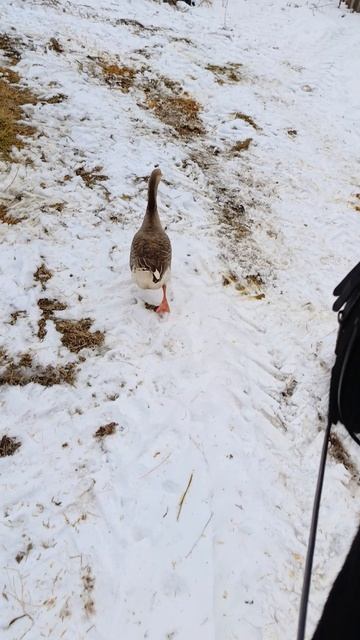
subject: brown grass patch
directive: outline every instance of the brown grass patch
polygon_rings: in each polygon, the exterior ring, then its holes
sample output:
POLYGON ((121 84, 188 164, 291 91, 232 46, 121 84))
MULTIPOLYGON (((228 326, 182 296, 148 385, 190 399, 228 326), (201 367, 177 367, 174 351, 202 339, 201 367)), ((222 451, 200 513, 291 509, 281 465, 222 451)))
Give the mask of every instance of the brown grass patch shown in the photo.
POLYGON ((62 46, 56 38, 52 37, 53 38, 50 38, 48 45, 47 44, 48 48, 58 53, 63 53, 64 51, 63 47, 62 46))
POLYGON ((163 123, 171 127, 182 137, 188 138, 194 135, 202 135, 205 131, 202 123, 199 117, 199 113, 201 108, 198 102, 194 99, 187 95, 181 96, 170 96, 166 94, 150 96, 147 101, 147 105, 163 123))
POLYGON ((94 437, 100 439, 105 437, 111 435, 115 434, 118 423, 112 422, 103 426, 99 427, 94 435, 94 437))
POLYGON ((60 93, 59 93, 49 98, 43 99, 41 102, 44 104, 58 104, 63 102, 68 99, 68 96, 64 94, 60 93))
POLYGON ((242 80, 243 76, 241 75, 240 70, 243 65, 239 63, 228 63, 222 66, 213 64, 207 64, 206 69, 210 71, 214 74, 217 83, 221 85, 228 83, 236 83, 242 80))
POLYGON ((92 188, 101 182, 108 180, 108 176, 100 173, 104 167, 98 166, 94 167, 94 169, 90 170, 86 170, 84 166, 83 166, 76 169, 75 174, 81 177, 87 187, 92 188))
POLYGON ((7 207, 4 205, 0 205, 0 221, 5 224, 10 225, 16 225, 20 223, 21 221, 25 219, 24 217, 20 218, 17 218, 11 215, 8 211, 7 207))
POLYGON ((62 303, 55 299, 42 298, 38 301, 38 305, 42 311, 42 315, 38 323, 38 331, 37 335, 40 340, 43 340, 47 334, 46 325, 47 320, 53 319, 55 311, 61 311, 66 309, 67 305, 64 303, 62 303))
POLYGON ((109 63, 104 61, 100 61, 100 65, 105 81, 109 86, 113 87, 120 88, 123 93, 128 93, 131 87, 133 86, 136 74, 136 70, 128 66, 120 65, 116 63, 109 63))
POLYGON ((237 274, 233 271, 229 271, 228 273, 222 275, 222 282, 223 286, 228 286, 232 283, 234 285, 236 290, 242 294, 252 299, 260 300, 264 298, 265 294, 261 292, 261 288, 264 284, 264 280, 259 273, 247 275, 241 283, 237 274))
POLYGON ((55 319, 56 330, 62 334, 61 343, 72 352, 77 353, 85 348, 93 348, 100 347, 104 342, 104 333, 100 331, 91 332, 90 329, 93 323, 93 320, 87 318, 79 320, 69 320, 55 319))
POLYGON ((26 317, 27 313, 25 310, 18 310, 16 311, 11 313, 9 324, 11 325, 15 325, 17 322, 18 318, 22 318, 26 317))
POLYGON ((11 358, 7 357, 8 363, 0 374, 0 386, 8 385, 11 386, 25 386, 31 383, 36 383, 45 387, 50 387, 55 385, 66 384, 74 385, 76 378, 76 365, 73 363, 62 366, 54 366, 50 365, 46 366, 38 365, 34 365, 30 354, 24 354, 17 363, 11 358))
POLYGON ((252 138, 248 138, 242 141, 238 141, 231 149, 229 153, 236 154, 244 150, 248 150, 250 145, 252 141, 252 138))
POLYGON ((0 439, 0 457, 12 456, 15 452, 21 445, 21 442, 18 441, 16 437, 12 437, 5 435, 0 439))
POLYGON ((92 573, 91 567, 88 564, 83 570, 82 577, 81 575, 83 586, 83 592, 81 595, 83 602, 83 606, 85 611, 87 615, 95 614, 95 603, 93 597, 93 593, 95 585, 95 579, 92 573))
POLYGON ((235 120, 236 119, 240 119, 248 124, 254 128, 255 130, 260 131, 261 129, 256 123, 251 116, 248 115, 241 112, 235 112, 233 115, 235 120))
POLYGON ((10 160, 11 152, 13 147, 20 149, 25 146, 24 138, 33 136, 35 132, 35 128, 22 122, 25 116, 23 109, 24 105, 31 104, 36 104, 40 100, 29 89, 23 88, 18 85, 18 74, 10 74, 6 80, 4 76, 0 78, 0 157, 6 160, 10 160))
POLYGON ((4 56, 9 60, 11 64, 17 64, 21 58, 21 55, 19 51, 19 45, 21 44, 21 40, 13 36, 9 36, 8 34, 2 33, 0 36, 0 48, 4 56))
POLYGON ((42 263, 38 268, 34 274, 34 280, 41 283, 42 289, 43 291, 44 289, 45 291, 47 282, 51 279, 52 275, 52 272, 46 267, 45 263, 42 263))

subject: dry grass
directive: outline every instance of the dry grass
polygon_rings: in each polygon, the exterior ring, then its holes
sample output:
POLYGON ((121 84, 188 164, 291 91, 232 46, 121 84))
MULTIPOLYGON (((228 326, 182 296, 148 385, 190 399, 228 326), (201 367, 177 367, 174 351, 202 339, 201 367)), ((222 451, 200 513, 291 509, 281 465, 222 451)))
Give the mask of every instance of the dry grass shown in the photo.
POLYGON ((83 570, 82 577, 81 575, 83 586, 83 592, 81 595, 83 602, 83 606, 85 611, 87 615, 91 615, 95 613, 95 603, 93 597, 93 593, 95 585, 95 579, 92 573, 91 567, 88 564, 83 570))
POLYGON ((106 83, 112 87, 120 88, 123 93, 128 93, 131 87, 133 86, 136 74, 136 70, 130 67, 124 65, 120 65, 116 63, 109 63, 101 60, 99 63, 106 83))
POLYGON ((199 117, 201 107, 197 101, 186 94, 182 96, 170 96, 166 93, 163 94, 153 95, 147 99, 147 105, 163 123, 171 127, 183 138, 189 138, 195 135, 197 136, 205 133, 203 125, 199 117))
POLYGON ((43 291, 44 289, 45 291, 47 282, 51 279, 52 275, 52 272, 48 269, 44 263, 42 263, 38 268, 34 274, 34 280, 41 283, 42 289, 43 291))
POLYGON ((0 36, 0 49, 3 54, 3 56, 7 58, 11 64, 17 64, 21 58, 21 55, 19 51, 19 46, 21 43, 21 39, 11 36, 3 32, 0 36))
POLYGON ((47 320, 53 319, 55 311, 61 311, 66 309, 67 305, 58 301, 59 300, 53 299, 42 298, 38 301, 38 305, 42 312, 41 318, 38 322, 38 331, 37 335, 40 340, 43 340, 47 334, 46 325, 47 320))
POLYGON ((94 437, 100 439, 105 437, 111 435, 115 434, 118 424, 114 422, 109 423, 103 426, 99 427, 94 435, 94 437))
POLYGON ((228 63, 222 66, 213 64, 207 64, 206 69, 210 71, 214 74, 217 83, 221 85, 228 83, 236 83, 242 80, 243 76, 241 75, 240 70, 243 65, 239 63, 228 63))
POLYGON ((247 150, 248 150, 250 145, 252 141, 252 138, 246 138, 245 140, 239 141, 230 149, 230 153, 235 155, 242 151, 247 150))
POLYGON ((261 129, 256 123, 251 116, 248 115, 241 112, 235 112, 233 115, 234 119, 240 119, 248 124, 254 128, 255 130, 260 131, 261 129))
POLYGON ((76 378, 76 369, 73 363, 62 366, 57 366, 47 365, 49 366, 33 365, 31 354, 24 354, 17 363, 11 358, 7 357, 8 363, 0 374, 0 386, 8 385, 11 386, 25 386, 31 383, 36 383, 45 387, 51 387, 55 385, 66 384, 74 385, 76 378))
POLYGON ((9 324, 13 326, 14 325, 17 323, 18 318, 22 318, 26 317, 27 313, 25 310, 18 310, 16 311, 11 313, 9 324))
POLYGON ((16 437, 10 437, 6 435, 3 435, 0 441, 0 457, 12 456, 15 452, 21 445, 21 442, 17 441, 16 437))
POLYGON ((55 325, 58 332, 62 334, 61 343, 72 352, 77 353, 85 348, 93 348, 100 347, 104 342, 104 333, 100 331, 91 332, 90 329, 93 323, 92 319, 86 318, 79 320, 69 320, 55 319, 55 325))
POLYGON ((64 94, 60 93, 53 95, 52 97, 41 100, 42 103, 45 104, 58 104, 63 102, 68 99, 68 96, 64 94))
POLYGON ((222 276, 222 282, 223 286, 227 286, 233 284, 236 290, 240 292, 241 294, 253 299, 260 300, 264 298, 265 294, 260 290, 264 284, 264 280, 259 273, 246 275, 242 282, 240 282, 239 278, 234 271, 230 271, 222 276))
POLYGON ((4 205, 0 205, 0 221, 5 224, 10 225, 16 225, 20 223, 21 221, 25 219, 26 218, 17 218, 11 215, 8 211, 7 207, 4 205))
POLYGON ((53 38, 50 38, 48 45, 47 44, 48 48, 58 53, 63 53, 64 51, 63 47, 62 46, 56 38, 52 37, 53 38))
POLYGON ((108 176, 104 175, 105 174, 100 173, 104 167, 98 165, 91 170, 86 170, 83 166, 76 169, 75 174, 81 177, 87 187, 92 188, 101 182, 108 180, 108 176))
POLYGON ((35 128, 22 122, 24 118, 23 106, 29 104, 36 104, 40 100, 29 89, 23 88, 18 85, 18 75, 13 72, 6 79, 4 75, 0 79, 0 159, 10 160, 12 148, 22 149, 25 145, 24 138, 31 137, 36 132, 35 128))

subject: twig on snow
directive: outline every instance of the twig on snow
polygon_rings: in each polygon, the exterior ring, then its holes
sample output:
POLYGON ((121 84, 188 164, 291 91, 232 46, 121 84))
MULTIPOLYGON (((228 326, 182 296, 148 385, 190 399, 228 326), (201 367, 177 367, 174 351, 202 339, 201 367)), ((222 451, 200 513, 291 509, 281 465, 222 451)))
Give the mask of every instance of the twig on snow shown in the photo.
POLYGON ((188 491, 192 482, 193 477, 193 473, 191 473, 187 486, 181 498, 179 503, 179 507, 177 517, 177 521, 178 521, 180 516, 183 505, 184 502, 188 491))
POLYGON ((211 512, 211 513, 200 534, 192 546, 190 550, 186 555, 185 558, 187 559, 191 554, 199 542, 201 538, 204 534, 212 518, 213 518, 214 512, 211 512))

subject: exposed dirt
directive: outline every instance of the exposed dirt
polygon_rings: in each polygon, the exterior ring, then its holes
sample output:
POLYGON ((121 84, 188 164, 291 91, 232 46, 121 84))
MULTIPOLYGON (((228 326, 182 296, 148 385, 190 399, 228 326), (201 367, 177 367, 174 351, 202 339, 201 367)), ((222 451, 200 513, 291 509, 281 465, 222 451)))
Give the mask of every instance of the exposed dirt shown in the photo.
POLYGON ((46 323, 48 319, 53 319, 55 311, 61 311, 67 308, 66 304, 54 299, 41 298, 38 302, 38 306, 40 307, 42 314, 40 319, 38 322, 38 331, 37 335, 40 340, 44 339, 47 332, 46 327, 46 323))

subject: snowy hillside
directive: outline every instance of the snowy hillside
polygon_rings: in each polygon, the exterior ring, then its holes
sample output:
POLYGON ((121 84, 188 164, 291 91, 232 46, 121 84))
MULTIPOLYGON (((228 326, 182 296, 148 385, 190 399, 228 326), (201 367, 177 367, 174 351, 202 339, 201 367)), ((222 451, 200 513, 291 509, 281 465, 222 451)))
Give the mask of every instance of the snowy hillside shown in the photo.
MULTIPOLYGON (((1 639, 142 640, 291 640, 295 635, 306 545, 327 405, 327 396, 337 325, 331 306, 333 286, 359 261, 360 210, 359 151, 360 60, 354 57, 360 34, 360 16, 337 8, 337 1, 230 0, 226 9, 220 0, 181 10, 149 0, 7 0, 0 7, 0 87, 24 104, 23 142, 0 157, 1 404, 0 439, 9 446, 19 444, 14 454, 1 456, 1 639), (129 246, 146 208, 147 178, 156 163, 160 165, 159 212, 174 249, 169 317, 158 317, 146 304, 160 301, 160 292, 142 292, 131 283, 128 265, 129 246)), ((337 427, 327 468, 309 611, 309 638, 358 524, 360 493, 358 483, 359 451, 337 427)))

